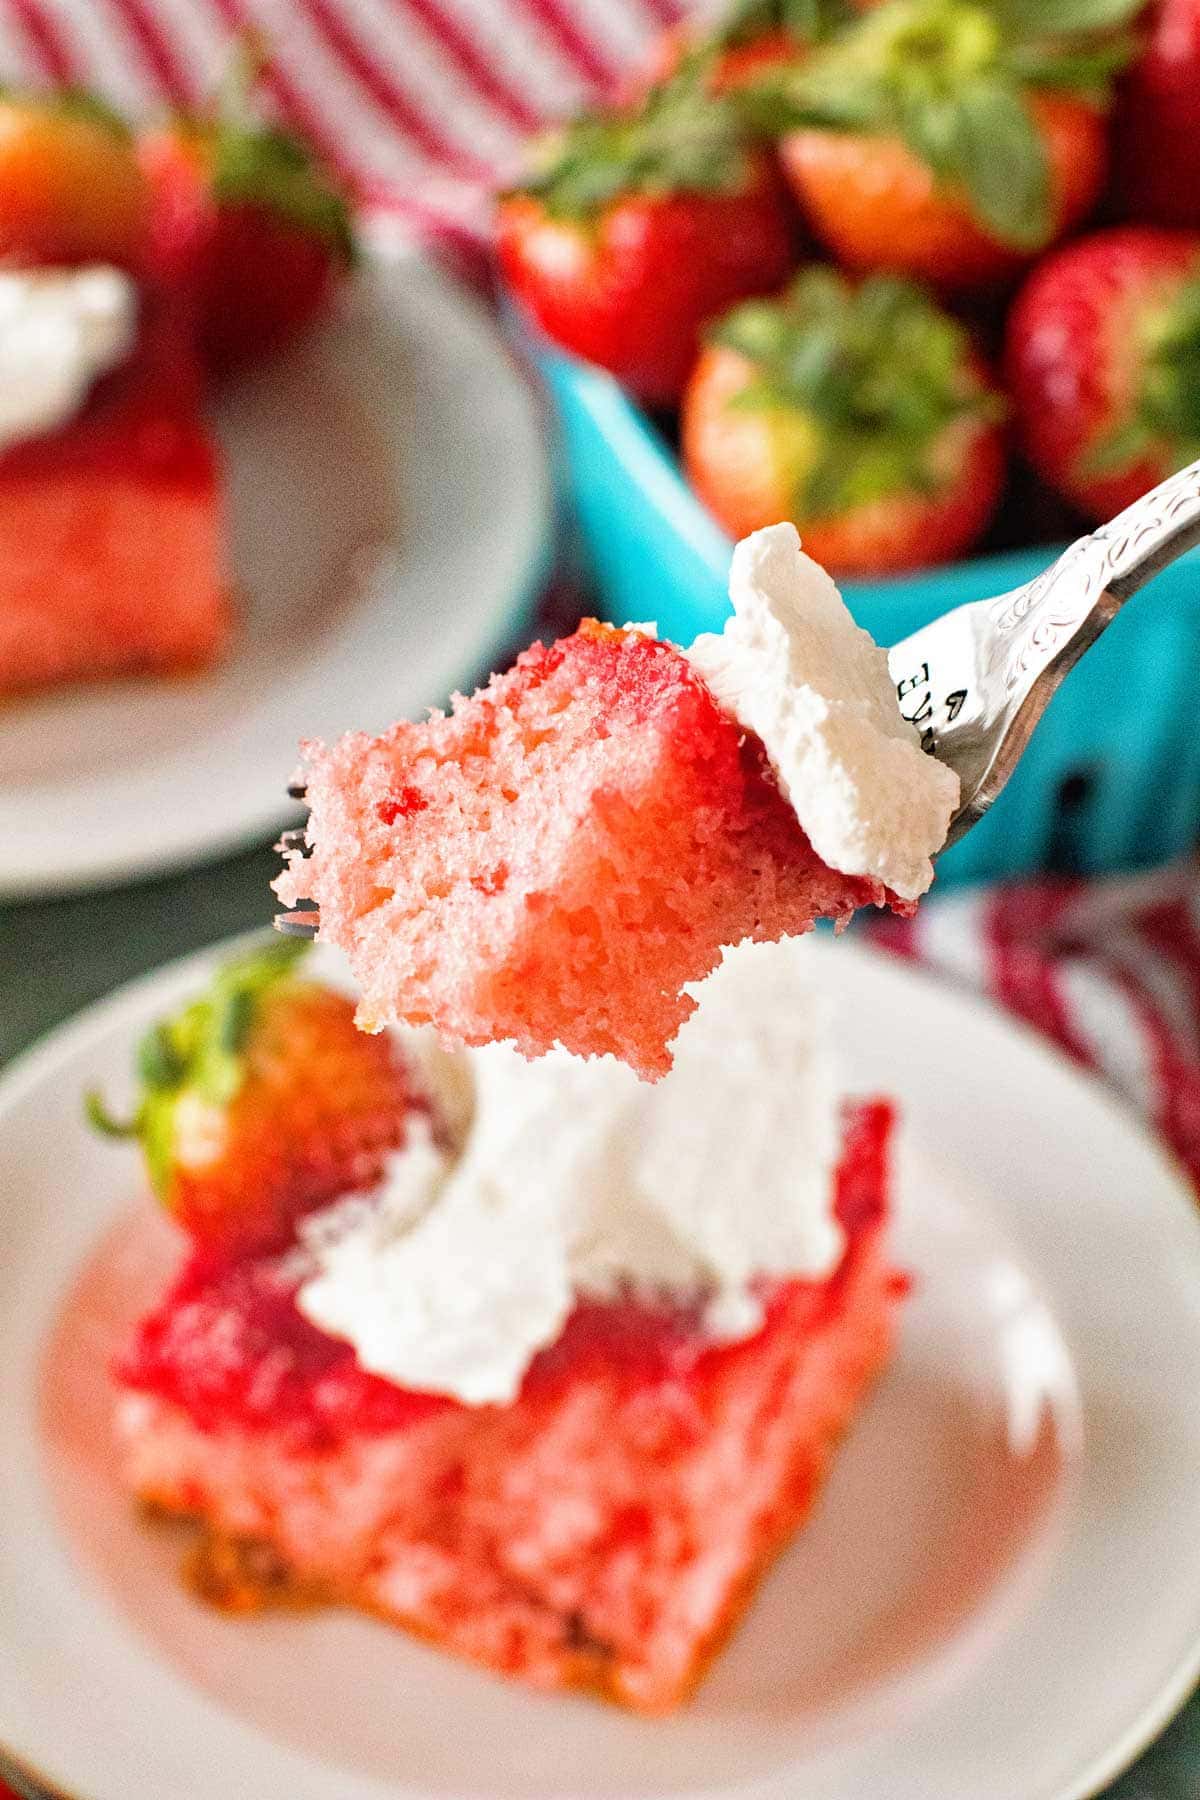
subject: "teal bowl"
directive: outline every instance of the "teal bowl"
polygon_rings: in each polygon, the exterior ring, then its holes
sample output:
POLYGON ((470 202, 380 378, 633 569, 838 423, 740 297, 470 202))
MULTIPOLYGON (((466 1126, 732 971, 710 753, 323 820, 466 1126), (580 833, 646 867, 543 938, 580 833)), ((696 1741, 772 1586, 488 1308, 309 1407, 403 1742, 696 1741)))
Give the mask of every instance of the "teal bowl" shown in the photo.
MULTIPOLYGON (((1163 861, 1190 848, 1200 836, 1200 551, 1180 561, 1123 612, 1059 690, 999 802, 939 864, 940 882, 1015 877, 1048 868, 1084 873, 1126 870, 1163 861)), ((578 530, 579 555, 606 615, 615 624, 654 619, 663 635, 686 645, 700 631, 719 629, 728 613, 727 578, 732 543, 691 494, 669 442, 610 376, 539 344, 533 353, 553 400, 558 430, 560 479, 578 530)), ((999 594, 1029 578, 1054 558, 1054 545, 967 560, 901 578, 844 585, 845 598, 858 622, 880 643, 891 644, 960 603, 999 594)))

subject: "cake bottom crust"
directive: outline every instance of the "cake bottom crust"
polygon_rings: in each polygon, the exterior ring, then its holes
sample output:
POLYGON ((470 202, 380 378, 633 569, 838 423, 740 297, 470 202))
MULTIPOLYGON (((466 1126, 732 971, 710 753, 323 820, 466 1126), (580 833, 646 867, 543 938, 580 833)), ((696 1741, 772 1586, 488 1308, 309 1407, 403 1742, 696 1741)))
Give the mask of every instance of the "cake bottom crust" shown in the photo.
POLYGON ((351 1437, 319 1450, 271 1430, 200 1430, 177 1403, 127 1387, 118 1393, 116 1422, 126 1484, 150 1509, 195 1521, 199 1531, 187 1562, 192 1586, 202 1598, 232 1610, 312 1602, 361 1608, 462 1656, 542 1688, 582 1688, 644 1713, 667 1712, 687 1697, 738 1620, 767 1567, 811 1511, 841 1436, 889 1354, 900 1281, 887 1262, 878 1223, 854 1237, 829 1302, 814 1315, 812 1288, 790 1288, 761 1336, 721 1354, 708 1376, 632 1384, 616 1372, 592 1367, 551 1394, 528 1395, 509 1408, 446 1408, 397 1431, 351 1437))

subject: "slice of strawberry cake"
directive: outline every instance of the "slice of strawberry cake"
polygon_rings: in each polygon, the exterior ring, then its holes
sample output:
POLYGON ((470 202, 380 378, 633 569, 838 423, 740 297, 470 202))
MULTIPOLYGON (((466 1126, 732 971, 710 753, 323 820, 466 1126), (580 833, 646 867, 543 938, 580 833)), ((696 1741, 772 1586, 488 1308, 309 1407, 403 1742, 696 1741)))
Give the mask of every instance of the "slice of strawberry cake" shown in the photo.
POLYGON ((217 454, 202 417, 200 370, 183 320, 150 304, 139 319, 132 284, 116 269, 0 271, 0 695, 69 680, 138 672, 174 672, 205 668, 219 656, 229 634, 230 612, 221 480, 217 454))
POLYGON ((642 1711, 667 1711, 687 1696, 737 1619, 765 1568, 810 1512, 838 1441, 888 1354, 898 1282, 882 1250, 887 1109, 876 1105, 850 1112, 837 1201, 848 1244, 834 1274, 821 1282, 779 1282, 768 1293, 764 1326, 749 1340, 712 1345, 694 1314, 621 1302, 580 1304, 555 1345, 535 1360, 514 1402, 480 1407, 405 1390, 362 1370, 351 1349, 307 1323, 295 1306, 295 1282, 281 1262, 243 1265, 214 1274, 190 1270, 144 1326, 120 1369, 117 1423, 126 1482, 142 1499, 203 1526, 192 1575, 202 1595, 237 1610, 300 1596, 361 1606, 465 1656, 543 1687, 587 1687, 642 1711))
POLYGON ((407 1110, 408 1135, 381 1185, 307 1217, 291 1249, 228 1256, 196 1236, 182 1272, 119 1361, 116 1425, 125 1482, 140 1499, 200 1527, 189 1571, 199 1594, 235 1611, 297 1598, 357 1605, 470 1659, 543 1688, 585 1688, 648 1714, 669 1710, 689 1695, 780 1549, 812 1509, 838 1441, 887 1358, 902 1284, 886 1253, 888 1106, 878 1102, 842 1108, 813 1020, 819 1015, 796 946, 744 947, 703 984, 669 1076, 650 1087, 611 1059, 588 1062, 559 1053, 531 1064, 506 1045, 446 1057, 415 1033, 403 1038, 426 1106, 407 1110))
MULTIPOLYGON (((360 1023, 432 1024, 451 1043, 511 1040, 530 1057, 557 1043, 582 1055, 614 1054, 652 1080, 671 1066, 670 1043, 695 1003, 684 989, 714 968, 724 945, 802 935, 822 916, 840 923, 868 903, 909 913, 928 884, 958 796, 954 775, 921 752, 915 731, 902 719, 884 653, 853 622, 829 577, 801 553, 793 527, 780 525, 738 546, 730 584, 735 614, 722 636, 703 638, 685 653, 643 628, 619 630, 587 621, 573 637, 524 652, 512 670, 422 724, 401 722, 378 738, 353 733, 334 745, 308 744, 300 780, 311 811, 304 842, 284 845, 289 865, 274 885, 287 905, 316 901, 320 936, 345 949, 361 991, 360 1023)), ((283 928, 312 930, 313 913, 285 915, 283 928)))

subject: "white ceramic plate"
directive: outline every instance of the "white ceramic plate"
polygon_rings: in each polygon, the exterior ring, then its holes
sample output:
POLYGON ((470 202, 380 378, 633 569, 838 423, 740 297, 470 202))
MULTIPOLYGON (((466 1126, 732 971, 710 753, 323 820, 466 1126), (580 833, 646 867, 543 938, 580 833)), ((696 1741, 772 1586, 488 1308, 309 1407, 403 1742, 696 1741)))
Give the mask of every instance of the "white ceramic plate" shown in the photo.
POLYGON ((55 1036, 0 1082, 0 1446, 0 1745, 68 1794, 91 1800, 541 1800, 801 1800, 1078 1800, 1116 1772, 1169 1716, 1200 1664, 1200 1408, 1200 1220, 1177 1172, 1106 1096, 1022 1030, 902 967, 851 947, 819 947, 817 971, 837 989, 849 1089, 896 1093, 905 1113, 898 1199, 898 1250, 916 1275, 897 1360, 845 1447, 817 1517, 774 1571, 690 1710, 650 1724, 584 1700, 539 1697, 467 1668, 372 1621, 333 1612, 232 1621, 202 1609, 179 1586, 173 1535, 140 1522, 112 1480, 104 1365, 159 1271, 166 1230, 139 1201, 131 1156, 88 1136, 80 1121, 79 1091, 101 1079, 113 1093, 144 1022, 194 986, 207 964, 199 958, 138 984, 55 1036))
POLYGON ((235 574, 243 610, 231 658, 209 676, 76 687, 0 707, 0 898, 115 882, 214 856, 266 835, 287 817, 286 787, 300 737, 374 728, 444 700, 455 685, 481 675, 534 597, 548 540, 548 481, 536 402, 481 307, 428 263, 378 251, 360 271, 340 318, 294 353, 227 390, 216 418, 227 461, 235 574))

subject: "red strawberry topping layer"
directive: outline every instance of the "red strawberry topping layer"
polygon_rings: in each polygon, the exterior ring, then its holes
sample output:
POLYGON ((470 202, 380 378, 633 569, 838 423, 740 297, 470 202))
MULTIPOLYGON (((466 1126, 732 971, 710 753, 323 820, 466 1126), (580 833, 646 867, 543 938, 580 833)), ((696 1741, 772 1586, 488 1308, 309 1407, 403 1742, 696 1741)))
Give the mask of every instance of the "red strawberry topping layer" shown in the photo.
MULTIPOLYGON (((406 1390, 360 1369, 351 1347, 321 1332, 300 1313, 295 1302, 303 1268, 293 1255, 217 1264, 200 1252, 194 1255, 162 1303, 143 1321, 117 1372, 123 1386, 158 1397, 183 1409, 200 1430, 284 1431, 307 1448, 356 1436, 395 1432, 459 1402, 406 1390)), ((628 1383, 702 1388, 728 1359, 742 1353, 741 1344, 715 1345, 702 1335, 696 1312, 625 1300, 580 1302, 560 1339, 537 1358, 526 1378, 524 1397, 560 1389, 590 1368, 620 1369, 628 1383)), ((850 1246, 881 1221, 891 1108, 878 1102, 848 1110, 843 1152, 837 1176, 837 1211, 850 1246)), ((835 1307, 846 1261, 825 1281, 779 1283, 768 1306, 766 1330, 786 1316, 789 1329, 816 1324, 835 1307)))

